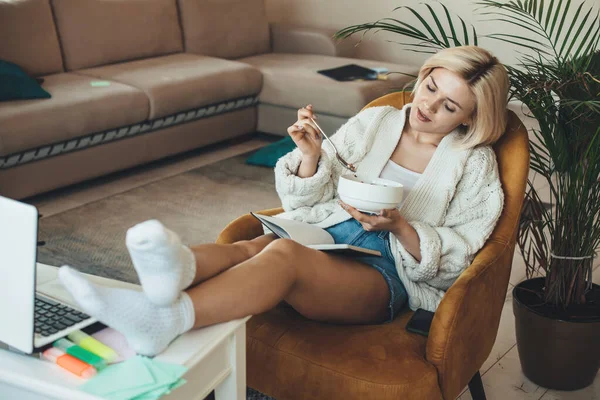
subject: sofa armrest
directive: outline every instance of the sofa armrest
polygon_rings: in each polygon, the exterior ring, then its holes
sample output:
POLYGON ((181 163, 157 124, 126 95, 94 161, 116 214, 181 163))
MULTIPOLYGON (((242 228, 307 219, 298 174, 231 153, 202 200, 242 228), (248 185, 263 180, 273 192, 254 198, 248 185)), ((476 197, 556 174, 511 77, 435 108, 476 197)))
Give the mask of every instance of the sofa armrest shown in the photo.
MULTIPOLYGON (((244 240, 250 240, 255 238, 264 234, 264 231, 260 222, 256 218, 249 214, 242 215, 227 225, 220 233, 216 241, 217 244, 229 244, 244 240)), ((285 211, 281 208, 275 208, 255 212, 258 214, 270 216, 279 214, 285 211)))
POLYGON ((271 24, 271 32, 272 52, 277 53, 308 54, 315 54, 339 57, 352 57, 354 53, 355 43, 351 38, 345 39, 341 41, 335 41, 333 37, 335 30, 316 28, 297 27, 284 24, 271 24))
POLYGON ((444 296, 435 313, 429 333, 426 350, 426 359, 438 369, 440 386, 445 398, 456 398, 485 361, 489 355, 496 339, 500 318, 505 301, 514 250, 514 246, 507 243, 490 240, 477 255, 473 262, 460 276, 444 296))

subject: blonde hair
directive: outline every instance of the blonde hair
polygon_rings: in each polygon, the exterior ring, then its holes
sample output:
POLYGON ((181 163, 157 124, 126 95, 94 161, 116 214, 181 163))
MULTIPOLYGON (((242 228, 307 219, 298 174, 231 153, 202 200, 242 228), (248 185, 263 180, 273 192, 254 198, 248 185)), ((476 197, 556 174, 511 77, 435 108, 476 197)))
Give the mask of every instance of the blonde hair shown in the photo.
POLYGON ((491 53, 484 49, 476 46, 461 46, 441 50, 426 60, 419 72, 416 84, 413 90, 413 94, 417 91, 422 83, 431 73, 436 68, 444 68, 462 77, 467 83, 475 97, 475 108, 472 115, 472 122, 466 130, 460 147, 471 148, 481 145, 487 145, 495 143, 504 133, 507 123, 507 105, 509 85, 507 70, 491 53))

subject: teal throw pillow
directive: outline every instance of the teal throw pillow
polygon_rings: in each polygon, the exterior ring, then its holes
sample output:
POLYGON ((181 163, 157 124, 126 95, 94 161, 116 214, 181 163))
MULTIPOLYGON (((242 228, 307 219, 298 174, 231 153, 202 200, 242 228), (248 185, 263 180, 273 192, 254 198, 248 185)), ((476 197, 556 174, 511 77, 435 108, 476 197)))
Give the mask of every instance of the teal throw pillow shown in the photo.
POLYGON ((41 87, 35 79, 29 76, 17 65, 13 63, 0 60, 0 101, 31 99, 51 98, 51 95, 41 87))
POLYGON ((261 166, 274 167, 279 158, 293 150, 296 146, 290 136, 266 146, 253 153, 246 161, 247 164, 261 166))

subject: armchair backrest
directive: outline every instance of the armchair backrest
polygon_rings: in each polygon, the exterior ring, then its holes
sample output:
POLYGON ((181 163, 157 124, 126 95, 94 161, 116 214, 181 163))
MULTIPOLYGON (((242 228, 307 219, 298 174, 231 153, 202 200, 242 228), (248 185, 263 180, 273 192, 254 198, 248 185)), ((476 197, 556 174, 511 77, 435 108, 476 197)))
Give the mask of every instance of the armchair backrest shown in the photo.
MULTIPOLYGON (((435 314, 430 331, 426 351, 426 359, 438 369, 439 383, 445 398, 454 399, 466 385, 483 364, 489 355, 496 338, 502 310, 506 295, 515 246, 517 230, 527 182, 529 167, 529 142, 527 130, 515 114, 509 110, 509 120, 506 132, 494 146, 499 168, 499 172, 505 196, 504 210, 491 236, 470 265, 446 293, 435 314)), ((366 107, 389 105, 400 108, 411 100, 411 92, 398 92, 384 96, 369 103, 366 107)))

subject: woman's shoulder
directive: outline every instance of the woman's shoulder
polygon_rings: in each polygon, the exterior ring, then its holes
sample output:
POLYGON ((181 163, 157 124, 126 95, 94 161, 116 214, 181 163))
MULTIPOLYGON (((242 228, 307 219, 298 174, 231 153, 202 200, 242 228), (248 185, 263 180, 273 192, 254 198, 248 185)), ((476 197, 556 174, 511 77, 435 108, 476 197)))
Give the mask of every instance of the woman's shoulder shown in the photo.
POLYGON ((356 130, 363 131, 375 121, 385 118, 386 113, 388 113, 392 107, 386 106, 377 106, 373 107, 365 108, 359 112, 349 119, 345 125, 352 130, 356 130))
POLYGON ((395 108, 391 106, 374 106, 370 107, 364 108, 355 115, 355 119, 357 117, 368 117, 378 115, 389 112, 390 111, 395 108))
POLYGON ((497 165, 496 155, 494 149, 489 145, 485 145, 483 146, 478 146, 472 149, 470 154, 467 160, 467 164, 469 164, 474 167, 488 167, 497 165))
POLYGON ((387 118, 394 117, 399 117, 403 113, 405 109, 400 109, 387 105, 382 106, 374 106, 363 109, 350 119, 350 121, 357 122, 362 124, 367 125, 371 122, 379 119, 383 120, 387 118))
POLYGON ((357 113, 355 117, 362 116, 385 115, 392 113, 402 113, 406 108, 401 109, 388 105, 384 105, 382 106, 375 106, 364 108, 358 113, 357 113))
POLYGON ((485 146, 479 146, 471 150, 471 153, 466 161, 461 181, 467 186, 475 189, 485 182, 488 184, 495 181, 499 181, 498 166, 495 153, 492 147, 487 145, 485 146))

